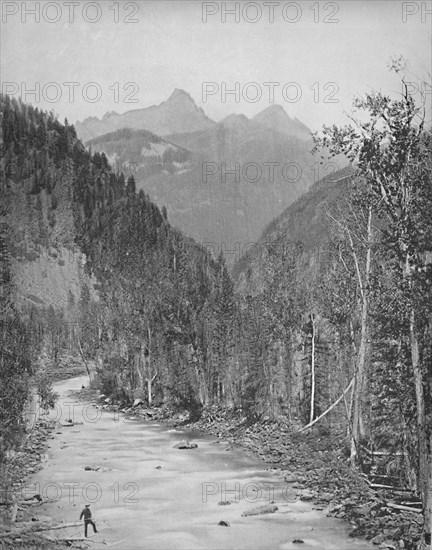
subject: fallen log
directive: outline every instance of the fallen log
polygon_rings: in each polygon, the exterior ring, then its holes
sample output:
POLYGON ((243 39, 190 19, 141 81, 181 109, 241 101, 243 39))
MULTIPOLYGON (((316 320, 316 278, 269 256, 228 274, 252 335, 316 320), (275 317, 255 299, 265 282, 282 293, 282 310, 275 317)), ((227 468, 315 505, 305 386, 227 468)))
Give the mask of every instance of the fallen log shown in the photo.
POLYGON ((28 534, 37 532, 48 531, 66 528, 80 526, 84 524, 82 522, 64 523, 52 526, 53 525, 48 525, 38 526, 37 523, 39 522, 27 522, 26 525, 21 528, 17 528, 7 533, 0 533, 0 537, 14 536, 28 533, 28 534))
POLYGON ((399 476, 393 476, 385 474, 383 474, 371 473, 373 472, 369 473, 368 477, 373 478, 385 479, 392 480, 398 480, 399 478, 399 476))
POLYGON ((374 489, 382 489, 395 490, 404 491, 404 489, 398 488, 393 486, 381 484, 377 484, 369 482, 369 486, 374 489))
POLYGON ((422 513, 422 509, 420 508, 416 508, 402 505, 398 505, 390 502, 385 502, 385 505, 390 508, 399 510, 411 512, 422 513))
POLYGON ((79 522, 65 523, 60 524, 46 528, 47 527, 39 529, 37 530, 55 530, 64 528, 75 527, 83 525, 83 523, 84 522, 80 521, 79 522))
POLYGON ((370 488, 377 490, 382 489, 395 492, 396 493, 409 493, 413 495, 414 491, 409 489, 388 485, 372 483, 367 478, 366 480, 370 488))
POLYGON ((353 378, 348 386, 344 391, 340 397, 325 411, 318 417, 314 420, 305 426, 300 429, 299 429, 297 433, 299 433, 311 427, 315 424, 325 416, 342 400, 353 384, 354 382, 354 378, 353 378))
POLYGON ((89 542, 93 543, 97 542, 97 541, 84 537, 79 538, 69 537, 51 537, 44 535, 43 535, 46 540, 49 540, 55 542, 63 541, 64 542, 72 542, 70 543, 79 542, 89 542))
MULTIPOLYGON (((388 451, 374 451, 370 449, 363 445, 362 446, 362 450, 366 452, 366 454, 370 455, 371 456, 403 456, 403 453, 399 451, 394 452, 388 451)), ((386 476, 383 475, 379 477, 388 477, 390 476, 386 476)))
POLYGON ((369 477, 377 477, 375 476, 369 476, 365 473, 361 473, 361 475, 365 480, 371 489, 385 489, 391 491, 395 493, 406 493, 415 494, 415 491, 407 488, 392 486, 394 485, 389 485, 374 483, 370 481, 369 477))

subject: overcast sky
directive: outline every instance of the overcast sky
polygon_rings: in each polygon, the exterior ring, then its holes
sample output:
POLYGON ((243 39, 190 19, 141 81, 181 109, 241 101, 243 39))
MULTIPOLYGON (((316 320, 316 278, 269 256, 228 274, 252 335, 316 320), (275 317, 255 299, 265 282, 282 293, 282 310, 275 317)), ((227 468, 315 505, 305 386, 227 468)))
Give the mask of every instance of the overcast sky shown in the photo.
MULTIPOLYGON (((237 2, 240 21, 235 20, 236 15, 222 14, 222 3, 193 1, 159 1, 115 2, 109 1, 81 2, 79 6, 68 6, 66 2, 26 2, 28 10, 39 4, 40 22, 35 22, 35 15, 22 12, 21 2, 2 2, 2 81, 12 93, 24 82, 27 90, 40 83, 40 99, 28 94, 24 99, 45 109, 53 109, 71 122, 90 116, 101 116, 108 110, 121 112, 162 102, 177 88, 185 89, 212 119, 219 120, 231 113, 243 113, 249 118, 273 103, 282 104, 288 113, 316 130, 324 123, 345 122, 344 111, 350 110, 352 96, 371 89, 392 93, 401 91, 397 78, 386 69, 390 57, 402 54, 409 62, 408 79, 426 78, 431 69, 431 42, 432 2, 365 1, 315 2, 304 1, 263 3, 237 2), (222 87, 233 89, 240 82, 240 100, 231 94, 223 96, 222 87), (203 103, 202 90, 204 82, 211 94, 203 103), (59 100, 51 104, 43 98, 53 99, 57 95, 59 100), (65 86, 63 82, 77 82, 78 86, 65 86), (270 93, 271 87, 266 82, 273 82, 274 98, 270 93), (139 103, 124 103, 128 97, 139 103), (207 21, 203 21, 203 11, 208 12, 207 21), (254 101, 257 93, 263 94, 259 101, 254 101), (72 7, 75 13, 69 23, 72 7), (47 83, 58 83, 44 88, 47 83)), ((234 7, 236 2, 225 2, 228 8, 234 7)))

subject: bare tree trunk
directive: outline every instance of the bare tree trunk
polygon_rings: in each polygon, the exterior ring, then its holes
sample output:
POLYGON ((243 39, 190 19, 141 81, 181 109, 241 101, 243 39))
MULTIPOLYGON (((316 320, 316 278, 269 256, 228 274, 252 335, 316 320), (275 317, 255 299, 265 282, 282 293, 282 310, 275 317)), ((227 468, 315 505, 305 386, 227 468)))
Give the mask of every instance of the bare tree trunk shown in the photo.
MULTIPOLYGON (((143 388, 143 376, 141 371, 142 357, 142 348, 141 348, 137 357, 136 358, 136 371, 138 376, 139 384, 139 388, 142 392, 143 388)), ((133 385, 134 384, 135 380, 132 380, 133 385)))
POLYGON ((154 376, 150 378, 151 377, 147 378, 147 382, 148 398, 148 404, 151 408, 153 402, 152 395, 152 384, 155 378, 156 378, 156 373, 154 376))
POLYGON ((418 338, 415 323, 415 314, 414 309, 411 309, 409 330, 410 334, 411 356, 416 395, 418 432, 420 488, 422 498, 424 522, 423 533, 424 537, 421 548, 427 549, 432 548, 431 538, 432 524, 432 459, 431 455, 432 449, 432 431, 429 425, 429 436, 427 420, 423 373, 421 369, 418 338))
MULTIPOLYGON (((422 499, 424 523, 423 528, 423 539, 420 544, 420 550, 432 550, 431 531, 432 533, 432 431, 430 419, 428 419, 427 401, 432 398, 425 395, 425 388, 426 382, 429 386, 429 390, 431 390, 430 381, 424 379, 420 357, 420 348, 416 323, 416 315, 414 307, 411 305, 409 320, 409 332, 412 368, 415 387, 416 399, 417 425, 417 432, 419 452, 419 487, 422 499)), ((404 279, 407 281, 410 289, 411 299, 413 299, 413 287, 412 272, 413 268, 410 262, 409 252, 404 249, 405 257, 404 265, 402 266, 404 279)))
POLYGON ((315 320, 313 314, 310 315, 312 327, 311 357, 311 395, 310 416, 310 422, 314 421, 315 407, 315 320))
POLYGON ((87 374, 89 378, 89 384, 91 381, 91 374, 88 363, 86 359, 85 354, 82 348, 81 342, 79 336, 77 336, 77 340, 78 346, 80 352, 81 358, 83 362, 87 372, 87 374))
POLYGON ((156 377, 157 373, 152 376, 152 357, 151 353, 152 343, 150 326, 148 326, 148 339, 147 346, 148 352, 147 359, 147 375, 146 382, 147 380, 148 403, 149 407, 151 407, 153 402, 152 389, 152 384, 156 377))
MULTIPOLYGON (((425 490, 424 507, 424 532, 425 546, 428 550, 432 550, 432 542, 431 538, 432 526, 432 459, 429 452, 429 459, 427 465, 425 490)), ((429 436, 429 450, 432 450, 432 433, 429 436)))
POLYGON ((201 369, 197 366, 199 365, 195 364, 195 371, 197 379, 198 387, 198 395, 201 405, 206 405, 208 402, 208 393, 206 390, 206 386, 204 377, 202 374, 201 369))
POLYGON ((364 395, 366 372, 365 368, 368 342, 368 328, 369 282, 371 263, 372 229, 372 210, 369 206, 368 216, 367 237, 367 245, 365 275, 363 280, 361 276, 356 254, 351 239, 351 244, 359 282, 362 298, 361 321, 361 333, 354 387, 353 400, 353 414, 352 429, 351 452, 350 460, 353 467, 358 463, 358 455, 360 442, 365 434, 363 419, 363 410, 362 403, 364 395))
POLYGON ((148 398, 148 404, 151 408, 152 404, 152 379, 150 378, 147 379, 148 398))
POLYGON ((364 391, 365 364, 367 332, 367 300, 363 300, 361 327, 361 339, 359 348, 359 352, 356 371, 353 398, 353 413, 352 430, 351 453, 350 459, 353 467, 358 463, 358 454, 360 442, 364 435, 363 414, 362 402, 364 391))
MULTIPOLYGON (((352 420, 353 416, 352 413, 353 409, 354 397, 355 384, 353 384, 350 395, 349 409, 348 414, 348 428, 347 435, 352 434, 352 420)), ((350 326, 351 342, 354 354, 353 368, 354 376, 355 376, 357 365, 357 358, 358 352, 355 340, 354 330, 352 322, 352 319, 350 319, 350 326)))

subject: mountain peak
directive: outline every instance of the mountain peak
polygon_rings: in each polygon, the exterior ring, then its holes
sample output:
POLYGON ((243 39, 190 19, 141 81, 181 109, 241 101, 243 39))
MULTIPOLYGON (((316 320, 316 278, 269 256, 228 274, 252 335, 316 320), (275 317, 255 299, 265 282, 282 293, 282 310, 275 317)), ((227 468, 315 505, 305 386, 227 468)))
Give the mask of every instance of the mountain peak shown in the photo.
POLYGON ((175 88, 171 95, 168 99, 168 102, 177 101, 175 102, 182 101, 188 101, 189 103, 193 103, 195 106, 195 103, 192 97, 185 91, 181 89, 177 88, 175 88))
POLYGON ((291 118, 280 104, 273 104, 268 107, 256 115, 253 119, 254 121, 292 137, 303 140, 309 140, 311 137, 311 131, 309 128, 296 118, 291 118))
POLYGON ((146 130, 158 136, 199 131, 211 126, 215 123, 206 116, 202 108, 197 106, 193 98, 184 90, 175 88, 169 98, 157 105, 130 110, 122 114, 111 111, 105 114, 100 120, 95 117, 84 121, 77 126, 77 130, 85 142, 94 138, 123 128, 146 130))
POLYGON ((282 105, 278 104, 273 104, 268 107, 255 116, 258 116, 264 114, 264 113, 269 114, 275 114, 284 115, 290 118, 286 111, 285 110, 282 105))
POLYGON ((104 120, 110 117, 115 116, 119 116, 119 115, 116 111, 112 110, 107 112, 103 115, 102 120, 104 120))
POLYGON ((243 126, 249 122, 249 120, 245 115, 241 114, 230 114, 221 121, 220 120, 220 124, 224 124, 223 125, 232 127, 233 126, 243 126))

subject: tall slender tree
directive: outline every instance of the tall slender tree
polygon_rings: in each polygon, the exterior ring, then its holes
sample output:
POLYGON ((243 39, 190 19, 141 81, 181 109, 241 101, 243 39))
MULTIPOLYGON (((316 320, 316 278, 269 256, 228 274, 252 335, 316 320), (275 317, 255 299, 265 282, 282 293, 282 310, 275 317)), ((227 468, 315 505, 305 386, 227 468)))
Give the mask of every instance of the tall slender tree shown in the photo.
POLYGON ((419 488, 422 496, 424 520, 422 548, 431 548, 432 511, 432 398, 431 323, 432 319, 430 246, 432 233, 432 191, 431 132, 425 126, 424 113, 416 107, 414 99, 409 93, 407 85, 403 82, 404 92, 400 99, 393 99, 380 93, 367 94, 365 98, 355 101, 355 106, 369 115, 368 120, 353 119, 354 123, 344 128, 325 127, 322 144, 331 148, 334 153, 344 153, 357 164, 357 170, 369 190, 380 200, 388 224, 385 234, 385 246, 392 261, 389 265, 400 279, 406 306, 404 324, 410 351, 410 362, 416 397, 419 488))

